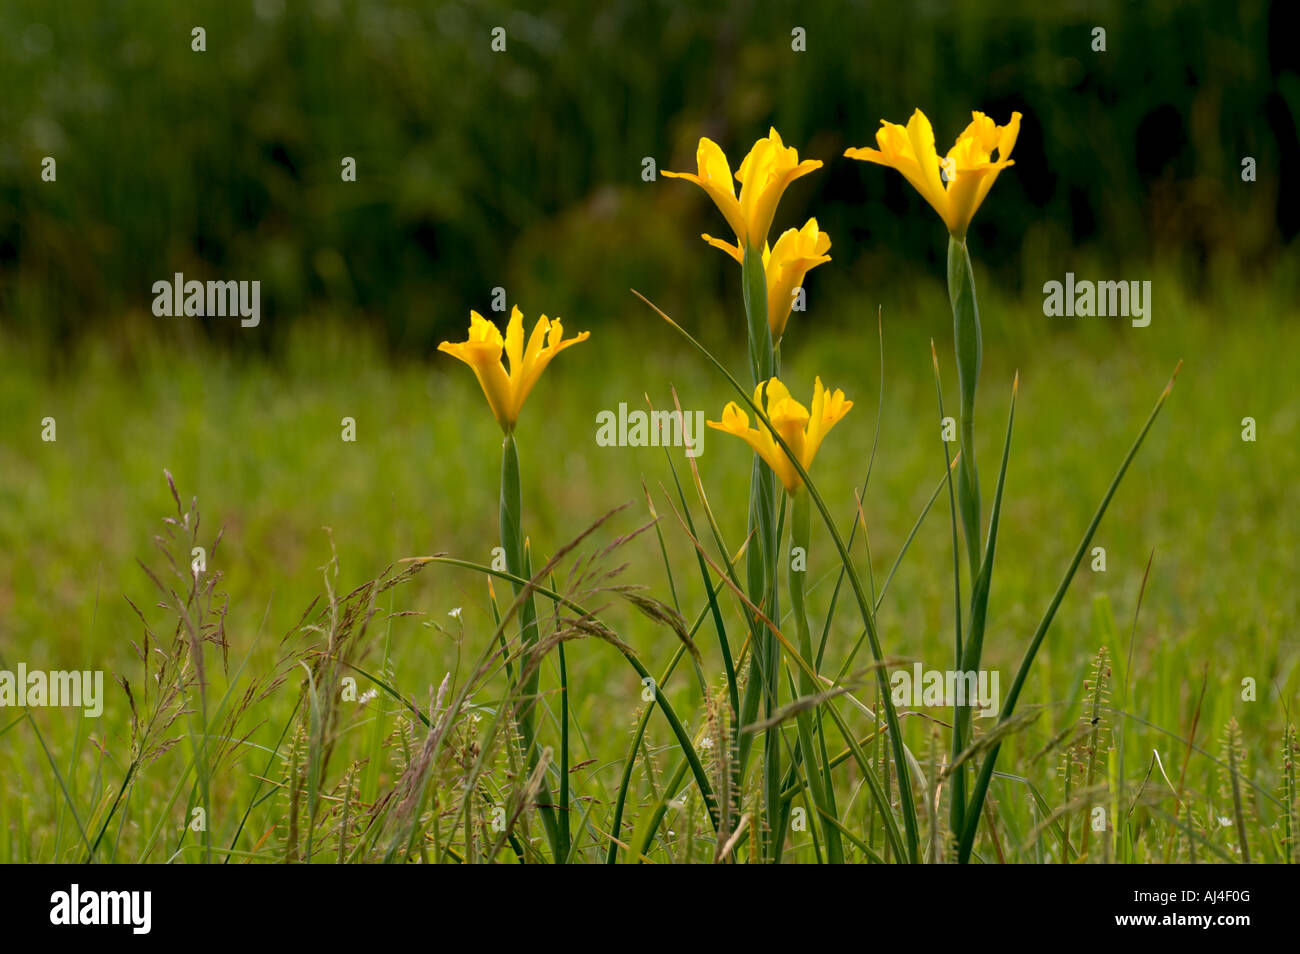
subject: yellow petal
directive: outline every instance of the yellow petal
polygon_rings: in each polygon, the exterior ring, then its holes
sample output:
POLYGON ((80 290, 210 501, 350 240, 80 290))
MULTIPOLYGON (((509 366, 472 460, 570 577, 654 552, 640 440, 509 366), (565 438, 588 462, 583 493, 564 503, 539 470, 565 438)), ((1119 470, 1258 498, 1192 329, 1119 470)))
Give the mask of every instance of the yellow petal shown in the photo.
POLYGON ((804 449, 804 465, 806 470, 810 470, 812 462, 826 435, 836 423, 844 417, 853 406, 853 402, 846 400, 841 389, 831 392, 825 389, 819 377, 815 380, 814 393, 807 438, 804 449))
POLYGON ((993 120, 982 112, 972 111, 972 121, 958 137, 958 142, 968 140, 977 143, 980 150, 986 158, 996 148, 998 141, 998 128, 993 120))
POLYGON ((713 237, 707 234, 702 234, 702 238, 710 245, 725 252, 738 262, 743 265, 743 253, 739 247, 713 237))
POLYGON ((494 324, 486 320, 476 312, 471 312, 471 325, 467 341, 460 343, 442 342, 437 350, 447 353, 469 365, 476 375, 494 416, 506 431, 513 426, 514 420, 511 381, 500 360, 503 347, 502 336, 494 324))
POLYGON ((782 467, 788 468, 788 464, 767 433, 748 427, 748 415, 734 402, 729 402, 724 409, 721 422, 705 421, 710 428, 720 430, 742 439, 779 475, 782 467))
POLYGON ((843 152, 845 157, 889 166, 893 166, 893 161, 879 150, 868 147, 850 147, 843 152))
POLYGON ((983 184, 989 177, 988 167, 973 169, 967 169, 957 172, 954 179, 948 183, 948 207, 945 220, 950 233, 959 237, 964 236, 982 197, 988 191, 982 188, 983 184))
POLYGON ((748 224, 751 243, 766 242, 775 213, 776 208, 788 185, 796 179, 820 168, 822 164, 820 160, 807 160, 779 174, 771 181, 758 200, 748 220, 748 224))
POLYGON ((526 369, 536 363, 538 356, 546 345, 548 333, 554 333, 557 341, 562 334, 562 328, 558 319, 553 323, 543 314, 539 319, 535 326, 523 355, 522 367, 526 369))
MULTIPOLYGON (((562 321, 558 318, 550 321, 547 330, 547 343, 536 352, 531 361, 523 368, 519 379, 514 382, 517 417, 526 399, 546 368, 556 355, 571 346, 589 338, 589 332, 582 332, 570 339, 564 341, 562 321)), ((543 315, 533 336, 537 337, 547 319, 543 315)))
MULTIPOLYGON (((760 393, 766 391, 766 413, 776 431, 797 457, 801 455, 808 412, 803 406, 793 399, 786 385, 775 376, 756 388, 756 404, 760 393)), ((789 492, 793 493, 801 484, 801 479, 791 463, 786 451, 779 445, 764 425, 762 436, 767 451, 762 456, 789 492)))
POLYGON ((724 216, 741 243, 745 237, 745 223, 735 191, 731 170, 724 153, 718 145, 706 137, 702 137, 697 148, 697 174, 664 171, 665 176, 690 180, 704 189, 724 216))
POLYGON ((507 327, 505 338, 505 351, 509 364, 509 368, 512 375, 516 374, 521 370, 523 361, 523 316, 518 306, 514 306, 507 327))
POLYGON ((724 408, 721 422, 706 421, 709 427, 740 436, 749 430, 748 415, 734 402, 729 402, 724 408))
POLYGON ((826 253, 830 247, 830 237, 819 230, 816 219, 812 217, 801 230, 789 229, 780 236, 769 254, 764 257, 768 292, 768 311, 770 331, 775 339, 781 337, 792 309, 794 290, 801 287, 808 270, 831 259, 826 253))
POLYGON ((945 203, 945 189, 940 173, 939 159, 936 150, 932 126, 923 112, 918 107, 909 121, 907 127, 907 134, 924 188, 922 192, 936 209, 941 211, 945 203))
POLYGON ((720 193, 735 198, 735 191, 732 173, 724 152, 717 144, 707 137, 701 137, 697 149, 697 164, 699 176, 709 184, 705 188, 715 189, 720 193))
POLYGON ((763 407, 770 417, 772 408, 775 403, 790 397, 790 391, 778 377, 772 377, 767 381, 761 382, 756 386, 754 394, 754 403, 760 407, 763 407))
POLYGON ((1009 157, 1018 137, 1021 120, 1021 113, 1013 112, 1011 119, 1007 125, 999 128, 997 148, 998 154, 998 162, 993 164, 994 168, 980 181, 974 207, 977 209, 988 193, 1002 168, 1015 164, 1009 157))
POLYGON ((905 127, 882 120, 881 128, 876 132, 879 151, 867 149, 854 150, 854 157, 890 166, 900 172, 920 195, 930 204, 941 217, 946 217, 946 197, 941 189, 936 192, 924 174, 916 156, 912 141, 905 127))
POLYGON ((747 230, 746 245, 758 246, 766 242, 776 207, 790 182, 822 167, 821 160, 798 161, 797 149, 786 147, 775 129, 770 128, 768 137, 757 141, 735 176, 741 183, 740 204, 747 230))
POLYGON ((775 403, 769 414, 773 427, 785 443, 796 460, 803 462, 806 431, 810 418, 809 412, 803 405, 791 398, 787 397, 775 403))
POLYGON ((1016 111, 1012 113, 1011 119, 1006 126, 1000 128, 998 146, 998 160, 1008 160, 1018 138, 1022 116, 1020 112, 1016 111))

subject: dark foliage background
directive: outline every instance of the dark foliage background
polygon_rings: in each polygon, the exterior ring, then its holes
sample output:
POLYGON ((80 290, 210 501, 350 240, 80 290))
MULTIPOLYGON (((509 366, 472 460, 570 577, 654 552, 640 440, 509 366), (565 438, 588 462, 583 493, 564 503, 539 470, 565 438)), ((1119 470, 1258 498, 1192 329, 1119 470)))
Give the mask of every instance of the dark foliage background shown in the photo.
POLYGON ((192 3, 5 0, 0 16, 0 318, 7 327, 60 339, 149 312, 152 282, 168 277, 261 279, 264 335, 228 335, 242 346, 275 347, 288 324, 330 316, 374 324, 394 348, 427 350, 501 286, 532 315, 545 309, 592 328, 638 309, 627 288, 652 287, 666 307, 685 313, 736 283, 696 236, 726 229, 701 192, 671 180, 641 181, 642 158, 653 157, 660 169, 693 169, 697 136, 717 138, 734 162, 774 122, 788 142, 828 165, 792 188, 776 225, 779 230, 817 214, 841 266, 815 274, 821 295, 838 296, 918 273, 941 274, 942 227, 897 174, 840 158, 845 146, 871 144, 881 117, 903 122, 917 105, 929 113, 944 150, 977 107, 1004 122, 1014 108, 1026 114, 1013 174, 1003 176, 973 229, 981 264, 1010 286, 1036 295, 1043 281, 1090 262, 1121 278, 1158 259, 1196 287, 1223 270, 1246 277, 1287 263, 1300 222, 1296 116, 1300 98, 1300 58, 1285 26, 1286 2, 997 3, 727 3, 714 6, 630 0, 533 4, 320 0, 202 0, 192 3), (58 183, 40 181, 42 157, 57 158, 58 183), (341 182, 341 157, 356 158, 358 182, 341 182), (1241 182, 1242 157, 1258 160, 1258 182, 1241 182), (207 29, 207 53, 191 52, 192 27, 207 29), (807 53, 791 52, 792 28, 807 30, 807 53), (507 52, 490 50, 492 28, 506 28, 507 52), (1093 27, 1106 28, 1106 52, 1092 52, 1093 27))

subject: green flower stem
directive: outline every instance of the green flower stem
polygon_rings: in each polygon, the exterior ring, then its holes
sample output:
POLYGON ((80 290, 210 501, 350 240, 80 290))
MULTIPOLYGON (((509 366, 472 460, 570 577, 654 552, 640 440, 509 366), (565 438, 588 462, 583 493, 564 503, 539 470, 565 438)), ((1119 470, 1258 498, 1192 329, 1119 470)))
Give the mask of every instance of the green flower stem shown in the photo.
MULTIPOLYGON (((500 543, 504 551, 508 571, 518 577, 527 578, 524 562, 522 522, 522 495, 517 444, 514 433, 506 433, 503 444, 500 503, 500 543)), ((520 729, 527 747, 531 745, 534 721, 535 699, 540 673, 535 669, 519 689, 526 697, 520 719, 520 729)), ((534 601, 530 595, 521 608, 521 634, 523 646, 528 647, 537 642, 536 612, 534 601)), ((513 587, 516 598, 523 587, 515 582, 513 587)), ((521 670, 526 664, 526 659, 521 665, 521 670)))
MULTIPOLYGON (((772 619, 778 619, 777 594, 777 492, 775 476, 755 453, 752 474, 748 530, 750 541, 746 555, 747 587, 750 600, 772 619)), ((755 387, 776 374, 776 355, 767 318, 766 277, 760 249, 746 247, 742 267, 742 284, 747 323, 751 374, 755 387)), ((752 650, 750 675, 742 702, 741 725, 756 721, 761 696, 765 715, 771 716, 778 703, 779 655, 777 640, 755 615, 749 621, 752 650)), ((781 784, 779 726, 765 732, 763 783, 764 811, 770 824, 764 840, 766 858, 775 861, 779 839, 770 827, 779 814, 781 784)), ((738 758, 743 776, 753 736, 748 734, 738 742, 738 758)))
MULTIPOLYGON (((525 551, 522 524, 522 494, 517 444, 512 430, 503 439, 499 520, 501 545, 505 553, 507 569, 514 577, 526 580, 532 578, 525 551)), ((512 687, 523 709, 518 722, 521 740, 531 768, 535 768, 540 758, 540 751, 535 742, 535 714, 539 701, 540 667, 533 667, 523 683, 512 687)), ((522 657, 519 671, 528 668, 528 651, 537 643, 539 635, 534 597, 530 591, 521 608, 520 614, 522 657)), ((543 783, 538 795, 538 804, 557 862, 561 860, 557 827, 548 784, 543 783)), ((516 598, 524 587, 517 579, 512 584, 516 598)))
MULTIPOLYGON (((957 503, 966 544, 972 590, 980 572, 981 508, 979 482, 974 449, 974 414, 976 393, 982 358, 982 338, 971 262, 965 240, 950 236, 947 264, 948 289, 954 324, 954 341, 960 393, 959 437, 961 456, 957 477, 957 503)), ((954 831, 963 830, 966 795, 966 772, 963 764, 954 771, 951 786, 950 820, 954 831)), ((965 746, 969 723, 969 711, 956 710, 954 714, 952 756, 954 763, 965 746)))
POLYGON ((976 392, 982 359, 982 338, 972 269, 966 242, 950 237, 947 274, 949 294, 954 323, 954 340, 957 363, 960 394, 959 436, 962 462, 958 475, 958 499, 970 566, 970 578, 972 582, 978 575, 980 563, 981 516, 979 483, 974 451, 974 416, 976 392))
POLYGON ((768 320, 766 277, 761 251, 753 247, 746 247, 742 267, 743 296, 748 328, 748 336, 752 375, 754 384, 767 380, 775 374, 775 351, 768 320))
MULTIPOLYGON (((811 666, 813 659, 811 634, 806 609, 805 594, 811 526, 809 494, 801 490, 792 495, 791 518, 792 560, 789 575, 791 606, 797 629, 799 653, 811 666), (795 553, 801 558, 796 562, 795 553)), ((805 708, 796 717, 800 749, 803 754, 804 769, 813 800, 819 815, 817 824, 822 833, 830 864, 841 864, 844 860, 833 791, 815 756, 824 751, 813 744, 813 713, 805 708)), ((800 666, 799 671, 799 694, 806 699, 816 694, 817 686, 812 674, 800 666)))

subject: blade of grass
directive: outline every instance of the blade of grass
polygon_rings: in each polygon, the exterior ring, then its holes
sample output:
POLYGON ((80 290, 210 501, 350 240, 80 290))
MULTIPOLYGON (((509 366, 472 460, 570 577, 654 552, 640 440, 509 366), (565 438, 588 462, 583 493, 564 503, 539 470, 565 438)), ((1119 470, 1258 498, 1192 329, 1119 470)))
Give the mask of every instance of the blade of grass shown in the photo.
MULTIPOLYGON (((1013 713, 1030 668, 1069 586, 1118 487, 1169 396, 1181 366, 1180 361, 1111 482, 1029 644, 1003 705, 999 721, 1007 720, 1013 713)), ((993 747, 985 758, 971 795, 970 809, 967 813, 958 846, 958 860, 964 863, 971 857, 980 812, 1000 749, 1000 744, 993 747)))

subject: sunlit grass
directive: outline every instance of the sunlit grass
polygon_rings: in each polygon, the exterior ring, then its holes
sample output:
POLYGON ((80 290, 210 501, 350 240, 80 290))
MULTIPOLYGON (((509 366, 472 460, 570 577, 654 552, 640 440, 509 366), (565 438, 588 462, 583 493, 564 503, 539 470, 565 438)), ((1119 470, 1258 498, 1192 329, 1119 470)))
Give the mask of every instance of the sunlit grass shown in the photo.
MULTIPOLYGON (((1300 403, 1294 388, 1300 330, 1276 320, 1276 303, 1243 291, 1197 305, 1168 291, 1148 329, 1048 322, 1036 302, 986 301, 986 355, 981 397, 984 420, 1004 420, 1014 371, 1021 379, 984 665, 1002 669, 1004 689, 1098 498, 1177 359, 1186 362, 1175 391, 1098 532, 1108 571, 1080 570, 1027 684, 1021 706, 1043 706, 1039 719, 1005 747, 998 769, 1031 782, 1053 812, 1065 805, 1057 753, 1031 758, 1080 716, 1091 665, 1108 631, 1094 620, 1093 597, 1107 595, 1116 619, 1109 729, 1123 733, 1125 797, 1134 798, 1156 752, 1176 786, 1200 692, 1206 686, 1184 784, 1233 823, 1205 836, 1221 847, 1236 842, 1232 805, 1221 805, 1221 735, 1230 718, 1239 723, 1243 776, 1257 783, 1249 825, 1273 826, 1281 783, 1282 699, 1296 711, 1297 509, 1292 476, 1300 470, 1300 403), (1131 650, 1128 635, 1144 570, 1155 551, 1131 650), (1258 442, 1240 440, 1244 416, 1257 419, 1258 442), (1256 680, 1257 702, 1242 701, 1244 678, 1256 680)), ((309 603, 322 591, 321 569, 337 549, 341 595, 398 559, 441 552, 486 565, 494 545, 499 433, 489 415, 454 415, 447 408, 479 401, 472 378, 420 354, 388 359, 348 327, 305 334, 281 365, 145 337, 124 362, 95 340, 51 369, 48 356, 7 338, 0 353, 0 662, 140 675, 132 646, 141 628, 124 595, 147 608, 153 587, 135 560, 151 560, 159 519, 175 510, 161 472, 171 470, 185 502, 198 495, 206 538, 226 529, 213 565, 224 573, 232 672, 266 674, 309 603), (40 420, 56 417, 58 442, 40 442, 40 420), (357 443, 341 441, 341 418, 357 419, 357 443)), ((661 449, 597 448, 595 414, 619 404, 670 406, 674 386, 685 408, 713 411, 733 395, 662 326, 632 302, 617 334, 609 323, 548 376, 546 397, 527 408, 520 442, 532 551, 544 559, 610 509, 630 502, 601 544, 646 522, 642 480, 655 500, 671 566, 693 567, 693 549, 667 503, 677 495, 661 449)), ((33 724, 0 717, 0 766, 14 781, 0 798, 0 858, 68 861, 86 853, 78 822, 93 836, 130 763, 129 709, 110 679, 104 718, 84 721, 72 710, 34 710, 33 724)), ((928 344, 947 340, 946 301, 925 288, 911 300, 883 300, 886 381, 880 448, 865 509, 875 580, 883 579, 943 471, 928 344)), ((573 744, 572 773, 579 849, 595 861, 642 703, 640 679, 609 647, 581 641, 566 647, 573 744)), ((385 598, 424 615, 386 625, 369 663, 391 679, 427 709, 429 690, 456 668, 462 607, 461 675, 495 629, 480 574, 429 567, 385 598)), ((872 301, 857 320, 819 329, 815 312, 784 356, 783 376, 805 387, 815 372, 844 386, 864 412, 818 455, 818 490, 847 528, 873 433, 878 360, 872 301)), ((937 667, 951 655, 951 574, 951 533, 942 500, 917 535, 877 615, 884 652, 937 667)), ((165 860, 179 844, 191 786, 175 792, 189 742, 141 773, 127 820, 104 857, 165 860)), ((744 498, 727 491, 748 481, 749 454, 710 431, 697 464, 727 540, 744 538, 744 498)), ((373 702, 342 737, 349 757, 373 756, 357 786, 363 803, 394 782, 391 715, 376 723, 373 702)), ((269 751, 251 748, 211 784, 215 832, 232 834, 268 767, 269 751)), ((646 727, 654 780, 637 764, 623 836, 644 817, 679 765, 671 733, 656 713, 646 727)), ((613 610, 611 620, 657 680, 681 645, 671 632, 633 611, 613 610)), ((1013 780, 993 781, 1001 848, 1010 855, 1046 816, 1013 780)), ((651 596, 673 601, 653 534, 622 548, 625 581, 649 584, 651 596)), ((272 750, 298 701, 301 669, 255 713, 253 742, 272 750)), ((238 849, 273 858, 283 833, 260 838, 286 813, 281 794, 255 806, 238 849)), ((669 684, 669 699, 694 733, 702 727, 701 684, 682 667, 669 684)), ((827 543, 810 558, 810 612, 821 619, 838 565, 827 543)), ((840 800, 845 826, 880 850, 869 799, 846 788, 840 800)), ((697 573, 676 571, 673 584, 688 623, 707 605, 697 573)), ((705 839, 708 823, 669 806, 664 830, 705 839)), ((829 637, 839 658, 860 632, 842 608, 829 637)), ((711 678, 723 671, 716 640, 710 629, 695 640, 711 678)), ((918 717, 903 719, 909 746, 924 760, 929 736, 918 717)), ((1166 798, 1151 810, 1174 814, 1174 801, 1157 767, 1143 793, 1166 798)), ((1144 851, 1164 851, 1168 825, 1152 820, 1144 851)), ((1000 433, 982 433, 981 460, 998 460, 1000 433)), ((1062 850, 1051 830, 1020 859, 1062 850)), ((651 853, 681 858, 685 843, 659 841, 651 853)), ((794 835, 794 856, 811 859, 811 845, 794 835)), ((552 656, 543 683, 558 686, 552 656)), ((708 336, 712 315, 691 323, 708 336)), ((861 535, 852 549, 865 570, 861 535)), ((556 745, 558 723, 542 727, 556 745)))

